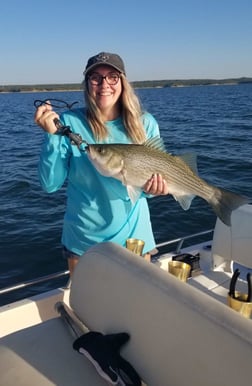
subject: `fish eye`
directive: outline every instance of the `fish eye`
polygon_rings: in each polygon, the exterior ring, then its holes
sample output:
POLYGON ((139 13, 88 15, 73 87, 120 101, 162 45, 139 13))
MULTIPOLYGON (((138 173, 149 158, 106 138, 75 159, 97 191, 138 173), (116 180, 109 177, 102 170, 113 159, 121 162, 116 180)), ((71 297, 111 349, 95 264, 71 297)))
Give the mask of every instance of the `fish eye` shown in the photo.
POLYGON ((100 153, 100 154, 104 153, 104 151, 103 146, 102 148, 101 146, 97 148, 98 153, 100 153))

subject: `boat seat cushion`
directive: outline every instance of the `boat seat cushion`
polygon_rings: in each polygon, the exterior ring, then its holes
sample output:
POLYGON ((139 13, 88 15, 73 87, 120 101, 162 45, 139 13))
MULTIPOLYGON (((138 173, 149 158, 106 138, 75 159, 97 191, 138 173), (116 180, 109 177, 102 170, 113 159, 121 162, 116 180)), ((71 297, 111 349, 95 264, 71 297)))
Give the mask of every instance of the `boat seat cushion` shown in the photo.
POLYGON ((121 350, 122 356, 130 362, 147 385, 152 386, 162 386, 173 385, 220 386, 220 378, 222 385, 237 386, 240 382, 239 368, 243 373, 243 378, 251 382, 251 363, 247 358, 251 357, 252 337, 251 322, 220 302, 186 283, 180 281, 172 275, 122 247, 112 243, 102 243, 91 248, 81 259, 74 272, 70 294, 70 304, 73 310, 89 329, 107 334, 115 333, 123 331, 129 333, 131 339, 121 350))
POLYGON ((61 318, 55 318, 50 320, 18 332, 14 333, 2 338, 0 344, 0 384, 4 386, 48 386, 52 385, 69 386, 81 386, 86 385, 91 386, 107 386, 107 382, 99 376, 94 367, 88 359, 73 349, 72 345, 74 338, 61 318))

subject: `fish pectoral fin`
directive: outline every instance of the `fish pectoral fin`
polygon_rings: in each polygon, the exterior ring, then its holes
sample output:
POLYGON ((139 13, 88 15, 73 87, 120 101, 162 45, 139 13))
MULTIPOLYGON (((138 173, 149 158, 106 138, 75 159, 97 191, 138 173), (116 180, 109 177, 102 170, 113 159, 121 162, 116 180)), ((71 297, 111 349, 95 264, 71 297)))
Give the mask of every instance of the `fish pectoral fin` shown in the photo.
POLYGON ((124 165, 123 160, 121 164, 122 167, 120 171, 120 174, 121 178, 120 178, 123 184, 123 185, 127 186, 127 171, 124 167, 124 165))
POLYGON ((182 208, 182 209, 187 210, 190 208, 191 204, 192 201, 195 196, 196 195, 183 195, 179 196, 177 195, 173 195, 174 199, 179 203, 182 208))
POLYGON ((127 191, 130 199, 133 204, 137 201, 142 193, 142 189, 138 188, 135 187, 131 185, 127 185, 127 191))

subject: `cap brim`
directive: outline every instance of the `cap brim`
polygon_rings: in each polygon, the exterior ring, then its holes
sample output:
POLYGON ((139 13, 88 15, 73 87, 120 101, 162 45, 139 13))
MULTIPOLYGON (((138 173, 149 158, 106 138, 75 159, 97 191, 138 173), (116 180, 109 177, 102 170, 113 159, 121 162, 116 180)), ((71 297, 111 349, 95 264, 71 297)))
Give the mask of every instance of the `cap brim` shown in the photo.
POLYGON ((85 76, 93 69, 100 66, 108 66, 113 68, 121 73, 124 73, 120 68, 114 65, 107 62, 105 63, 96 63, 88 67, 88 69, 86 69, 83 73, 85 76))

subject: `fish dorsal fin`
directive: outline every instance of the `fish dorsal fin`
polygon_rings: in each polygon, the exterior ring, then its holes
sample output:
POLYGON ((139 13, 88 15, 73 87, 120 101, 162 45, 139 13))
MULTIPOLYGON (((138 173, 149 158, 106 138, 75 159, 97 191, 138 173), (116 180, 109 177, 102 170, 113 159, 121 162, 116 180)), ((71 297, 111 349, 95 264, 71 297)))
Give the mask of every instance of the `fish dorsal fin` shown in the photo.
POLYGON ((158 150, 165 152, 166 152, 165 146, 162 138, 155 136, 155 137, 147 139, 144 143, 143 145, 150 148, 158 150))
POLYGON ((180 155, 180 157, 190 168, 194 173, 198 174, 197 163, 197 155, 194 153, 184 153, 186 154, 180 155))

